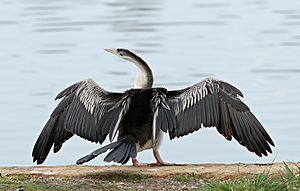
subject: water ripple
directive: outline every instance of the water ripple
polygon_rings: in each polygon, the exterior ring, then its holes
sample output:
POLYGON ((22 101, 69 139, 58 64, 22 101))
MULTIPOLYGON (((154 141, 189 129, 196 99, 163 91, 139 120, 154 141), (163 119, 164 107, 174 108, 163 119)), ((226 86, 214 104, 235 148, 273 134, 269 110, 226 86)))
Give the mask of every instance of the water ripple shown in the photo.
POLYGON ((196 7, 201 8, 216 8, 225 7, 229 7, 230 5, 230 3, 224 3, 226 2, 222 3, 212 2, 210 3, 198 3, 197 2, 196 7))
POLYGON ((280 73, 284 74, 293 73, 300 73, 300 69, 299 69, 295 68, 297 69, 254 69, 250 71, 253 73, 267 73, 265 74, 271 73, 269 74, 280 73))
POLYGON ((282 42, 281 41, 280 46, 292 47, 296 47, 300 45, 300 43, 298 42, 293 42, 295 41, 291 42, 293 41, 289 42, 282 42))
POLYGON ((72 32, 72 31, 76 32, 83 31, 84 29, 80 27, 60 27, 58 28, 44 28, 34 29, 33 32, 40 32, 44 33, 51 32, 72 32))
POLYGON ((69 52, 69 50, 65 49, 46 49, 42 50, 37 50, 37 53, 42 54, 64 54, 69 52))
POLYGON ((0 20, 0 25, 15 25, 19 23, 18 21, 12 20, 0 20))
POLYGON ((107 71, 106 73, 112 75, 119 76, 122 75, 120 76, 125 76, 129 75, 129 72, 121 71, 107 71))
POLYGON ((24 7, 25 10, 34 11, 47 11, 52 10, 50 11, 55 10, 53 11, 59 10, 66 9, 66 7, 60 6, 41 6, 33 5, 35 6, 30 6, 24 7))
POLYGON ((289 14, 294 14, 298 13, 298 10, 290 9, 280 9, 276 10, 271 11, 276 14, 288 15, 289 14))
POLYGON ((28 94, 31 96, 45 96, 52 95, 52 93, 48 92, 35 92, 33 93, 28 94))

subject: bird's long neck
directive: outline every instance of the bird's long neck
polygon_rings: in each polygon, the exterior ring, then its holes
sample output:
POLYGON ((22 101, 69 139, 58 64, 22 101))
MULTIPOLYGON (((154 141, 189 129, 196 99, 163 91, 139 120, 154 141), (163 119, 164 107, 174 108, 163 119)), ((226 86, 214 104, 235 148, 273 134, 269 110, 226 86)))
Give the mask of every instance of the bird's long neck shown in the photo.
POLYGON ((153 74, 150 68, 145 61, 140 58, 139 56, 135 55, 132 61, 140 70, 138 74, 135 78, 134 84, 135 88, 140 88, 144 89, 151 88, 153 84, 154 78, 153 79, 153 74))

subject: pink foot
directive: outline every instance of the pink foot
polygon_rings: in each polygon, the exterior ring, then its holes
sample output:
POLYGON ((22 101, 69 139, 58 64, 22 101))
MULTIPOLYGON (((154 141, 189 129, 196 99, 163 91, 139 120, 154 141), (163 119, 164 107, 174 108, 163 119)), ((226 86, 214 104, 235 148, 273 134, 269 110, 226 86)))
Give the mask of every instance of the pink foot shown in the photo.
POLYGON ((132 158, 133 167, 134 166, 138 167, 147 166, 151 166, 149 167, 154 166, 183 166, 187 164, 180 164, 172 163, 168 163, 162 162, 164 163, 157 162, 146 164, 148 163, 143 163, 139 162, 136 158, 132 158))
POLYGON ((139 162, 136 158, 132 158, 133 167, 134 166, 138 167, 145 166, 146 166, 146 164, 139 162))
POLYGON ((155 163, 149 163, 148 166, 162 166, 162 164, 158 162, 153 162, 155 163))

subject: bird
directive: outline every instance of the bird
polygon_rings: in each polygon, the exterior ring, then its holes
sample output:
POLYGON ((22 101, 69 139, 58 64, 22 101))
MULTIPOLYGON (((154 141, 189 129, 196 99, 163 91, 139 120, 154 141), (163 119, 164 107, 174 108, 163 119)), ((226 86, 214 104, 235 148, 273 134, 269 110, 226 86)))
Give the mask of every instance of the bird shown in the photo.
POLYGON ((163 135, 167 133, 171 140, 185 136, 205 127, 214 128, 230 142, 233 138, 241 145, 258 156, 268 156, 272 151, 271 147, 276 145, 262 125, 242 100, 243 94, 239 89, 229 83, 210 76, 195 84, 180 90, 168 90, 162 87, 153 87, 154 76, 149 66, 138 54, 124 48, 115 49, 103 49, 110 53, 135 64, 140 69, 134 81, 134 87, 123 92, 113 92, 105 90, 90 78, 78 82, 66 88, 57 95, 55 100, 61 100, 56 107, 39 135, 32 152, 33 161, 40 165, 45 161, 52 147, 55 154, 62 148, 63 143, 75 135, 92 142, 102 144, 108 136, 110 143, 77 160, 76 164, 80 165, 89 161, 103 153, 110 151, 103 160, 107 162, 115 162, 124 165, 131 159, 133 166, 141 166, 146 165, 137 159, 137 153, 151 148, 156 162, 150 164, 161 166, 174 164, 163 161, 158 150, 162 142, 163 135))

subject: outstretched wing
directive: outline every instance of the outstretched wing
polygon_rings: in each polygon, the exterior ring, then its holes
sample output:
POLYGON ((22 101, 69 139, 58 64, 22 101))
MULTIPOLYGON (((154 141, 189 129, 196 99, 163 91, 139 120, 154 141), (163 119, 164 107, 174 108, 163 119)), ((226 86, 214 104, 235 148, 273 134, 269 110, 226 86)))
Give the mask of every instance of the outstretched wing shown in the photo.
POLYGON ((32 154, 34 163, 36 160, 38 165, 39 164, 43 163, 47 156, 53 144, 54 146, 54 152, 58 152, 62 146, 63 143, 75 134, 90 141, 102 143, 109 133, 110 140, 114 139, 119 127, 120 122, 122 118, 128 110, 131 98, 132 91, 128 91, 124 93, 114 93, 106 91, 99 86, 91 79, 88 79, 77 83, 67 88, 57 95, 56 99, 62 99, 51 115, 50 118, 44 127, 35 144, 32 154))
POLYGON ((244 146, 250 151, 255 153, 259 156, 263 155, 267 156, 267 151, 273 153, 269 145, 270 144, 274 146, 273 141, 263 127, 250 110, 248 106, 241 101, 239 97, 244 97, 240 90, 229 84, 211 77, 210 77, 192 86, 182 90, 174 91, 169 91, 164 98, 161 95, 156 103, 165 103, 163 104, 158 104, 157 111, 155 119, 156 129, 160 129, 169 133, 170 139, 177 138, 188 134, 200 129, 202 126, 207 127, 216 127, 219 133, 221 133, 227 140, 231 140, 233 136, 240 144, 244 146))

